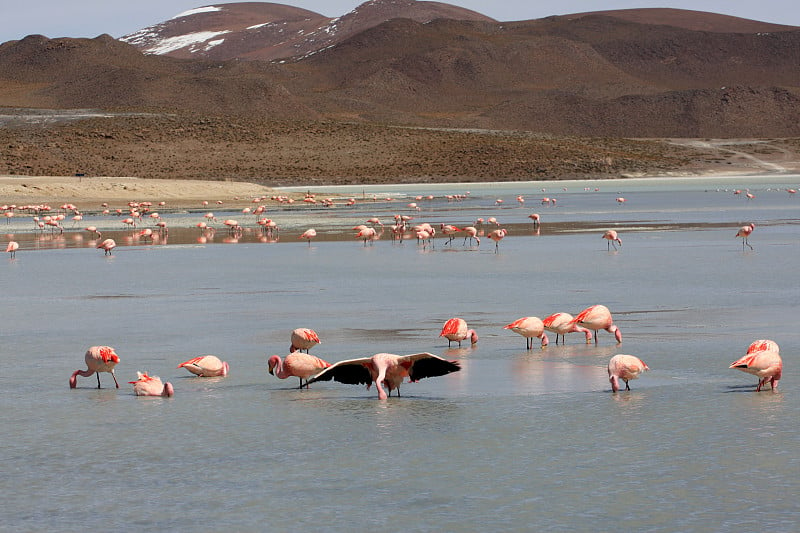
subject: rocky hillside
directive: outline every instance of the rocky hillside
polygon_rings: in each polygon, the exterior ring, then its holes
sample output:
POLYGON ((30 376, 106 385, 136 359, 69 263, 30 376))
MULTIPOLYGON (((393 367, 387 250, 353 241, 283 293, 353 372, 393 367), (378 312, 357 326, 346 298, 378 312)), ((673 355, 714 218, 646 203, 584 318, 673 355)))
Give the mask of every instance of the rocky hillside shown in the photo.
MULTIPOLYGON (((2 150, 7 169, 34 169, 34 152, 53 169, 79 165, 65 152, 90 148, 97 131, 107 155, 84 165, 140 175, 135 144, 172 147, 163 156, 190 145, 196 155, 213 146, 219 160, 222 145, 252 162, 228 163, 217 169, 257 177, 261 165, 270 166, 269 175, 336 174, 336 159, 313 151, 340 149, 372 139, 386 157, 368 149, 359 152, 369 170, 349 170, 360 179, 371 172, 406 176, 446 174, 436 161, 446 161, 460 174, 524 180, 552 173, 573 176, 643 170, 650 158, 637 148, 626 147, 607 164, 600 144, 586 144, 568 164, 531 147, 509 149, 510 132, 523 132, 527 139, 569 137, 564 146, 575 147, 575 137, 639 138, 688 137, 800 137, 800 29, 693 11, 650 9, 591 13, 503 23, 447 4, 406 0, 373 0, 337 20, 279 4, 250 3, 202 9, 164 23, 159 40, 200 33, 229 32, 164 54, 144 53, 139 47, 105 36, 89 39, 50 39, 37 35, 0 45, 0 106, 8 108, 95 109, 147 116, 137 120, 136 139, 129 139, 130 118, 105 118, 106 127, 69 126, 87 145, 59 143, 49 134, 27 136, 26 149, 2 150), (480 135, 478 156, 460 159, 456 145, 423 142, 397 155, 411 131, 421 131, 458 130, 458 137, 480 135), (299 162, 289 164, 290 157, 266 160, 255 153, 270 150, 270 140, 303 131, 302 123, 317 133, 298 142, 299 162), (255 31, 267 32, 270 38, 240 40, 235 47, 229 35, 248 35, 255 31), (494 158, 509 156, 523 163, 495 165, 494 158), (446 146, 447 150, 424 157, 424 147, 446 146), (539 153, 544 159, 523 157, 527 153, 539 153), (502 135, 486 135, 487 130, 507 132, 502 135), (474 165, 470 170, 459 165, 462 160, 474 165), (403 166, 402 172, 392 172, 392 164, 403 166), (249 138, 254 147, 240 150, 249 138), (197 125, 214 123, 212 131, 197 125), (274 56, 273 60, 243 60, 274 56), (281 41, 288 31, 294 38, 281 41), (307 161, 328 161, 317 166, 307 161), (128 157, 130 166, 119 166, 128 157)), ((663 167, 672 167, 685 158, 654 150, 663 167)), ((146 166, 153 175, 165 168, 182 171, 170 162, 156 160, 146 166)), ((182 174, 188 178, 203 170, 198 168, 182 174)), ((191 168, 200 157, 185 162, 191 168)))

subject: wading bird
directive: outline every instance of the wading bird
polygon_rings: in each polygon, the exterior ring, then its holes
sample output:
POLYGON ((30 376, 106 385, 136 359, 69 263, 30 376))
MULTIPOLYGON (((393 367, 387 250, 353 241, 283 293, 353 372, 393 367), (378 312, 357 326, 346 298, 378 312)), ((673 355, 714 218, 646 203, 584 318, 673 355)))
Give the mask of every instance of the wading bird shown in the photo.
POLYGON ((612 357, 607 366, 609 379, 613 392, 619 392, 619 380, 624 381, 626 390, 630 390, 628 380, 637 379, 640 373, 650 369, 640 358, 631 355, 619 354, 612 357))
POLYGON ((428 352, 408 355, 398 355, 386 353, 379 353, 370 357, 341 361, 331 366, 309 379, 307 383, 333 380, 347 384, 364 384, 369 388, 374 382, 378 393, 378 399, 387 399, 393 390, 397 390, 397 397, 401 396, 399 389, 405 377, 409 378, 410 383, 424 378, 440 376, 460 370, 459 362, 449 361, 428 352), (384 384, 388 390, 388 394, 383 388, 384 384))
POLYGON ((97 389, 101 388, 99 374, 101 372, 107 372, 111 374, 117 388, 120 388, 113 370, 120 361, 120 359, 111 346, 91 346, 85 354, 85 362, 87 366, 87 370, 76 370, 71 376, 69 382, 71 388, 77 388, 77 376, 88 377, 95 373, 97 377, 97 389))

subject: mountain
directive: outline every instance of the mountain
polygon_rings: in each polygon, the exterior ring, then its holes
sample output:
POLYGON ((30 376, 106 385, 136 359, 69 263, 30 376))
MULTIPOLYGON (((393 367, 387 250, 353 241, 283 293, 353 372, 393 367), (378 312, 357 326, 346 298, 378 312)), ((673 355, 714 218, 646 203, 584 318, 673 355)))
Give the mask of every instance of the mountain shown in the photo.
POLYGON ((37 35, 0 45, 0 107, 94 108, 283 120, 328 120, 410 126, 509 130, 562 135, 625 137, 784 137, 800 135, 800 29, 696 11, 649 9, 589 13, 504 23, 448 4, 407 0, 372 0, 336 20, 286 5, 257 3, 222 4, 198 9, 156 26, 159 30, 121 41, 103 35, 94 39, 49 39, 37 35), (142 53, 140 49, 158 45, 165 51, 167 39, 215 33, 215 37, 162 54, 142 53))
POLYGON ((232 59, 270 60, 309 54, 331 46, 355 34, 394 18, 406 18, 424 23, 439 18, 489 21, 493 19, 472 11, 443 3, 411 0, 372 0, 363 4, 344 16, 332 19, 307 10, 280 4, 256 2, 222 4, 198 8, 178 15, 169 20, 124 36, 120 39, 148 54, 165 55, 178 58, 225 60, 232 59))

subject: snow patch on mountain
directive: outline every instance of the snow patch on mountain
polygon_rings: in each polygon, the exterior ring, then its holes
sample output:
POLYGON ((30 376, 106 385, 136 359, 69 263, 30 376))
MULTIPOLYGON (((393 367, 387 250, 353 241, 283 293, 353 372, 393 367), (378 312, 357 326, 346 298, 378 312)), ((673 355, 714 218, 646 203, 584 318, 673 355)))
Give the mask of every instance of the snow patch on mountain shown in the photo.
POLYGON ((197 8, 182 12, 172 18, 172 20, 201 13, 214 12, 223 10, 222 8, 215 6, 206 6, 197 8))
POLYGON ((190 52, 195 52, 199 50, 207 50, 222 43, 224 39, 215 40, 214 38, 231 32, 228 30, 214 32, 210 31, 199 32, 161 39, 143 52, 149 54, 162 55, 170 52, 188 47, 190 52), (205 47, 197 46, 205 43, 205 47))

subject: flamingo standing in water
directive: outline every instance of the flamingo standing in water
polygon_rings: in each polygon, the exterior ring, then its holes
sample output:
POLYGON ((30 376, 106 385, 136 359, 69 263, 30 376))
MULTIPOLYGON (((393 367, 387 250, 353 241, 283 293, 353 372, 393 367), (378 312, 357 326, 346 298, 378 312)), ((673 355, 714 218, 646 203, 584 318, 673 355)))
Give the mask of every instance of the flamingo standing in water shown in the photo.
POLYGON ((498 253, 499 246, 499 242, 504 238, 507 233, 507 229, 497 229, 489 233, 489 238, 493 240, 496 244, 496 248, 495 253, 498 253))
POLYGON ((297 328, 291 332, 291 338, 290 353, 303 350, 307 353, 314 346, 321 343, 321 342, 317 334, 314 330, 307 328, 297 328))
POLYGON ((469 337, 472 345, 475 345, 478 341, 478 335, 473 329, 469 329, 466 321, 460 318, 450 318, 444 325, 441 331, 440 336, 448 339, 448 347, 450 347, 453 341, 457 341, 460 347, 462 341, 469 337))
POLYGON ((607 367, 609 379, 614 393, 619 392, 619 380, 621 379, 625 384, 626 390, 631 390, 628 382, 633 379, 637 379, 642 372, 650 369, 641 359, 632 355, 618 354, 611 358, 607 367))
POLYGON ((480 245, 480 239, 477 235, 478 231, 474 226, 468 226, 462 229, 465 233, 464 245, 466 245, 467 239, 469 239, 471 245, 474 238, 478 246, 480 245))
POLYGON ((744 250, 745 245, 749 247, 753 251, 753 247, 748 243, 748 238, 753 231, 755 227, 754 223, 750 223, 750 224, 740 227, 735 236, 742 239, 742 249, 744 250))
POLYGON ((6 250, 7 253, 10 253, 10 257, 14 259, 16 252, 19 248, 19 246, 18 242, 11 240, 13 241, 9 241, 6 250))
POLYGON ((198 376, 207 377, 226 376, 229 371, 229 367, 228 363, 220 360, 217 356, 211 355, 205 355, 190 359, 178 365, 176 368, 185 368, 192 373, 198 376))
POLYGON ((544 325, 542 320, 537 317, 523 317, 503 327, 503 329, 509 329, 518 334, 526 338, 526 348, 531 351, 533 344, 533 339, 537 338, 541 339, 541 348, 546 347, 549 343, 548 337, 544 332, 544 325))
POLYGON ((104 240, 95 248, 104 250, 104 255, 111 255, 112 251, 116 246, 116 242, 112 239, 109 238, 104 240))
POLYGON ((591 331, 576 324, 572 315, 568 313, 559 312, 551 315, 543 319, 543 323, 544 329, 556 333, 556 344, 558 344, 558 336, 562 335, 562 342, 565 343, 565 333, 580 332, 585 333, 586 343, 590 343, 592 339, 592 335, 591 331))
POLYGON ((426 352, 408 355, 398 355, 386 353, 379 353, 370 357, 341 361, 336 363, 309 379, 307 383, 333 380, 347 384, 364 384, 369 388, 374 382, 380 399, 386 400, 393 390, 397 390, 397 396, 400 396, 400 386, 403 382, 404 378, 408 377, 410 382, 415 382, 423 378, 440 376, 461 370, 459 363, 455 361, 449 361, 430 353, 426 352), (384 384, 388 389, 388 394, 383 388, 384 384))
POLYGON ((97 374, 97 389, 101 388, 99 374, 101 372, 109 372, 114 380, 117 389, 119 385, 115 376, 114 371, 115 366, 120 362, 120 359, 111 346, 92 346, 87 351, 85 355, 85 361, 87 366, 87 370, 76 370, 71 376, 69 382, 71 389, 77 388, 77 376, 88 377, 93 374, 97 374))
POLYGON ((293 352, 281 359, 278 355, 272 355, 268 360, 269 373, 281 379, 285 379, 292 376, 300 378, 300 389, 304 386, 303 380, 306 380, 305 387, 308 388, 310 377, 331 366, 328 362, 318 357, 309 354, 298 352, 293 352))
POLYGON ((756 388, 756 392, 760 392, 763 386, 769 381, 772 390, 776 390, 782 374, 782 362, 778 346, 774 341, 762 340, 751 344, 746 355, 731 364, 728 368, 734 368, 753 375, 757 376, 759 380, 756 388))
POLYGON ((532 220, 534 227, 535 228, 539 226, 540 224, 540 215, 536 213, 527 216, 532 220))
POLYGON ((155 396, 172 397, 174 394, 174 388, 170 382, 163 383, 159 377, 155 376, 150 376, 145 372, 137 372, 138 380, 127 382, 133 384, 134 394, 137 396, 155 396))
POLYGON ((620 331, 616 325, 614 325, 612 316, 608 308, 602 305, 594 305, 584 310, 575 317, 574 322, 580 326, 594 331, 595 341, 595 345, 598 342, 597 331, 602 329, 614 334, 618 343, 622 343, 622 336, 620 331))
POLYGON ((617 232, 614 230, 608 230, 603 234, 602 238, 607 240, 607 248, 610 252, 610 248, 612 244, 616 252, 617 248, 616 243, 618 243, 621 247, 622 243, 621 240, 618 236, 617 232))
POLYGON ((298 238, 302 239, 306 239, 308 242, 309 247, 311 243, 311 240, 317 236, 317 231, 313 228, 311 228, 307 230, 298 238))

